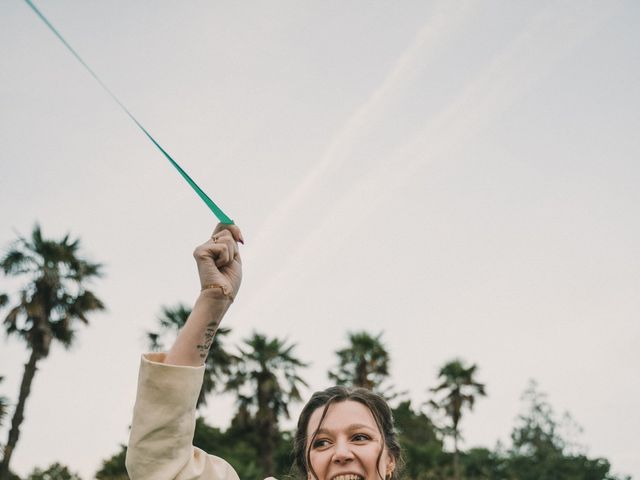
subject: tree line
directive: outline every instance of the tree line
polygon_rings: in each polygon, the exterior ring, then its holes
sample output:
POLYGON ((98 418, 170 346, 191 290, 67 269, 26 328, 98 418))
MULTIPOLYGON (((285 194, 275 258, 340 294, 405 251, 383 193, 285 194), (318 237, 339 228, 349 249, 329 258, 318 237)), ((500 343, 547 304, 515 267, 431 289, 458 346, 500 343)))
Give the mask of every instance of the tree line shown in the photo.
MULTIPOLYGON (((558 418, 550 403, 533 382, 523 394, 524 407, 513 428, 509 445, 461 449, 462 420, 481 397, 487 396, 486 386, 478 380, 478 366, 454 358, 439 369, 427 402, 416 406, 390 383, 390 355, 380 333, 348 332, 346 345, 336 351, 336 365, 327 371, 328 378, 335 384, 368 388, 387 398, 393 410, 404 458, 404 479, 424 480, 622 480, 612 474, 609 462, 603 458, 590 458, 563 433, 564 426, 573 424, 570 418, 558 418)), ((293 478, 291 450, 293 432, 281 427, 292 407, 302 401, 300 390, 307 386, 302 373, 307 364, 297 357, 294 343, 255 331, 234 348, 227 345, 230 328, 220 328, 205 364, 204 382, 197 403, 200 413, 211 395, 230 394, 235 398, 234 412, 229 427, 223 429, 210 425, 202 414, 197 417, 194 445, 228 460, 242 478, 293 478)), ((18 441, 26 403, 39 362, 47 358, 53 341, 69 347, 74 341, 77 324, 88 324, 89 314, 104 309, 104 303, 87 287, 92 280, 101 276, 102 265, 81 258, 78 241, 67 235, 59 240, 45 239, 36 224, 29 238, 19 237, 9 248, 0 261, 0 267, 5 275, 20 277, 24 283, 13 302, 7 293, 0 291, 0 306, 8 309, 3 324, 7 335, 23 340, 29 353, 16 403, 12 413, 7 439, 2 445, 0 480, 21 480, 8 467, 18 441)), ((153 350, 164 350, 191 313, 186 305, 163 307, 155 330, 147 333, 148 347, 153 350)), ((99 480, 123 480, 128 478, 124 465, 126 447, 122 444, 114 455, 104 460, 95 477, 99 480)), ((36 468, 23 480, 82 480, 67 466, 55 463, 45 468, 36 468)), ((0 396, 0 425, 9 417, 10 403, 6 396, 0 396)))

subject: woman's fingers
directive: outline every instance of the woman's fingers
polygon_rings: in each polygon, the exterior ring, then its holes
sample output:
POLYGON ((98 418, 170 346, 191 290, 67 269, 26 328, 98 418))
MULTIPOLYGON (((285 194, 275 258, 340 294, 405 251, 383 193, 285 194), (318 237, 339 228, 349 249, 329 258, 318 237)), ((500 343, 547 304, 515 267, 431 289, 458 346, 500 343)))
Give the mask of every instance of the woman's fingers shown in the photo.
POLYGON ((244 239, 242 235, 241 231, 237 225, 233 224, 227 224, 219 223, 214 230, 212 237, 216 236, 225 231, 229 232, 235 241, 244 244, 244 239))
POLYGON ((224 267, 229 264, 230 260, 230 255, 229 248, 227 244, 219 240, 219 241, 212 246, 212 250, 214 253, 214 260, 217 267, 220 268, 224 267))
POLYGON ((207 241, 196 248, 193 255, 196 261, 201 286, 221 285, 229 288, 232 299, 238 292, 242 277, 242 268, 239 253, 239 247, 237 243, 237 238, 241 238, 241 234, 237 226, 219 225, 212 236, 207 241))
MULTIPOLYGON (((227 227, 212 236, 211 240, 213 243, 211 250, 214 255, 215 264, 219 268, 229 265, 235 258, 240 263, 239 254, 239 250, 235 235, 227 227)), ((237 234, 239 231, 236 226, 237 234)))

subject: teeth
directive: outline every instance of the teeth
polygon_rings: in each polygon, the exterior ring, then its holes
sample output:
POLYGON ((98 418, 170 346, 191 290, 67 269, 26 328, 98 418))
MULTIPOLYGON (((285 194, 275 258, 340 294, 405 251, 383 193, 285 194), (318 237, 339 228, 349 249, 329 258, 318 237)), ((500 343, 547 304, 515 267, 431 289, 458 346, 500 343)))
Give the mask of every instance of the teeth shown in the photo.
POLYGON ((333 480, 364 480, 364 478, 358 475, 353 474, 350 474, 346 475, 339 475, 333 478, 333 480))

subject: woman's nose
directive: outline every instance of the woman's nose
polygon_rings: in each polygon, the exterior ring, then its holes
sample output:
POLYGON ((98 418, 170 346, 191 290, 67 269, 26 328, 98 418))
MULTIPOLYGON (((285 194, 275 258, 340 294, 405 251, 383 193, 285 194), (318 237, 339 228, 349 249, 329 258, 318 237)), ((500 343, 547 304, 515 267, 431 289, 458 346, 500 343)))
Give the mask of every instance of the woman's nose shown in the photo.
POLYGON ((348 442, 336 442, 333 457, 332 459, 334 463, 340 464, 350 462, 354 457, 348 442))

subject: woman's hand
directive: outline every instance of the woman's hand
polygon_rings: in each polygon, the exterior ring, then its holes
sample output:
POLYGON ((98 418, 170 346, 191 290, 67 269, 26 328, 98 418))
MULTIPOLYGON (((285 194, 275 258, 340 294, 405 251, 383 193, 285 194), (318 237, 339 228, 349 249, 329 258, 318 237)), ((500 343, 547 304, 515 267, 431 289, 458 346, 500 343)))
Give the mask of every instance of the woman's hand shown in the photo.
POLYGON ((234 225, 218 224, 209 240, 196 248, 193 254, 196 261, 200 278, 201 287, 218 286, 223 288, 205 288, 198 297, 189 316, 164 360, 165 364, 199 366, 204 363, 221 320, 239 289, 242 276, 241 262, 237 242, 245 243, 238 227, 234 225))
POLYGON ((220 223, 216 227, 210 239, 195 249, 193 255, 197 264, 201 287, 205 287, 213 285, 220 285, 230 298, 235 298, 240 287, 242 276, 242 269, 238 246, 238 242, 245 243, 240 230, 236 225, 229 225, 220 223))

